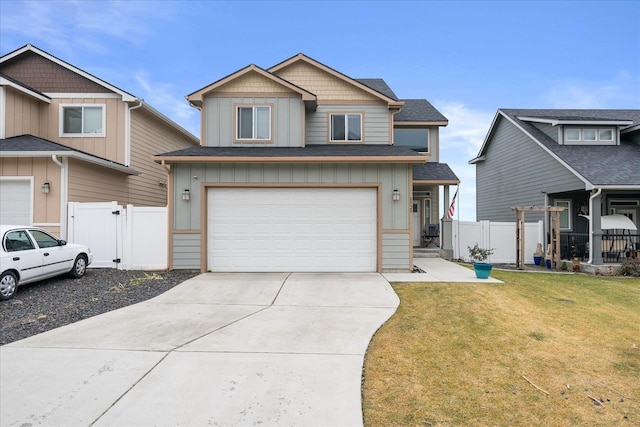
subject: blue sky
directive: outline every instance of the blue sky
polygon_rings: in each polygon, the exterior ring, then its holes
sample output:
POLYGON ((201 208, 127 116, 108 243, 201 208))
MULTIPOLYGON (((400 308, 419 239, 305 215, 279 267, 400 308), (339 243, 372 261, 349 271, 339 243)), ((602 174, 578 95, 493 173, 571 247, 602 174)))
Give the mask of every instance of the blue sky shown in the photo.
POLYGON ((0 0, 0 55, 30 43, 141 98, 194 134, 199 135, 199 112, 188 106, 184 96, 253 62, 265 69, 301 52, 354 78, 382 77, 400 98, 426 98, 449 119, 449 125, 441 131, 441 162, 447 162, 462 181, 457 208, 460 220, 475 220, 475 168, 466 163, 476 155, 498 108, 640 108, 640 1, 471 1, 350 2, 308 1, 256 2, 172 1, 34 1, 0 0))

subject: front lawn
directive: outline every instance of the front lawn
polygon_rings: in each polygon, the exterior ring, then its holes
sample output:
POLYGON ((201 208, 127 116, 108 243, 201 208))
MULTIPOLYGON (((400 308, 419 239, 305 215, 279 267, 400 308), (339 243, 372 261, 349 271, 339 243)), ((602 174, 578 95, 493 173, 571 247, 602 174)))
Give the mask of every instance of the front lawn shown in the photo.
POLYGON ((366 356, 363 396, 365 426, 437 426, 460 425, 489 426, 576 426, 640 426, 640 279, 607 278, 583 275, 530 273, 494 271, 492 276, 506 282, 502 284, 416 283, 400 283, 392 285, 401 299, 399 310, 375 335, 366 356))

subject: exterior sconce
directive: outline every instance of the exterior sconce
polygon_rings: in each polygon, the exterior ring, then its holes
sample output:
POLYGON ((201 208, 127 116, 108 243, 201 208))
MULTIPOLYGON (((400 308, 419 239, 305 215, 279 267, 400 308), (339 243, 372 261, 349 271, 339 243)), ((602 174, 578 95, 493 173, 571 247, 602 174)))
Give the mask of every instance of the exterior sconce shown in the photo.
POLYGON ((43 194, 47 194, 50 192, 51 188, 50 182, 46 181, 48 182, 44 182, 42 186, 42 192, 43 194))
POLYGON ((190 199, 190 191, 189 189, 185 189, 182 194, 182 200, 189 201, 190 199))
POLYGON ((392 193, 392 200, 395 201, 399 201, 400 199, 400 194, 399 190, 395 189, 394 189, 392 193))

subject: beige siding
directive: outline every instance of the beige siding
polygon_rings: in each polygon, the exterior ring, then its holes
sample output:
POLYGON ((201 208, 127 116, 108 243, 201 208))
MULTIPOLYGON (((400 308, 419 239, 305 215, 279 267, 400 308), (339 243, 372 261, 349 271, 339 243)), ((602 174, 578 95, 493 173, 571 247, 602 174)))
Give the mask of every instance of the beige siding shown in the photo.
POLYGON ((61 172, 59 167, 49 158, 10 158, 2 157, 0 160, 0 176, 30 177, 34 177, 33 212, 33 219, 34 223, 60 223, 60 193, 61 189, 60 180, 61 172), (51 186, 51 191, 46 195, 41 192, 42 184, 46 181, 50 182, 51 186))
POLYGON ((249 72, 244 75, 216 88, 216 92, 239 93, 255 93, 253 92, 261 93, 265 92, 272 93, 292 93, 291 90, 280 84, 270 79, 255 72, 249 72))
POLYGON ((123 205, 129 203, 128 178, 126 174, 84 162, 70 159, 68 173, 68 200, 75 202, 92 202, 115 201, 123 205))
POLYGON ((380 98, 356 87, 349 83, 327 72, 302 61, 298 61, 285 68, 278 71, 275 74, 295 84, 316 95, 319 100, 371 101, 379 101, 380 98))
POLYGON ((8 87, 7 86, 6 95, 5 138, 27 134, 42 137, 43 129, 46 129, 46 111, 49 105, 32 97, 8 87))
POLYGON ((131 167, 141 174, 137 176, 129 176, 128 181, 129 194, 128 203, 141 206, 167 206, 167 174, 161 165, 152 161, 151 156, 194 146, 193 141, 173 128, 158 120, 143 109, 136 109, 131 112, 131 167))
POLYGON ((53 99, 48 110, 48 125, 44 138, 75 149, 113 161, 124 164, 125 160, 125 121, 126 103, 116 98, 64 98, 60 99, 53 99), (103 104, 106 109, 105 137, 60 137, 60 104, 103 104))

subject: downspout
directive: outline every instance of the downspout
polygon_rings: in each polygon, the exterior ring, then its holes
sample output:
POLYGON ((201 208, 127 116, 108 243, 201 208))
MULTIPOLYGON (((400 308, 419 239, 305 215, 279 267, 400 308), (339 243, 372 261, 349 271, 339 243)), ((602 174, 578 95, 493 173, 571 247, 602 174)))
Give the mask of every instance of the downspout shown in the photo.
POLYGON ((67 190, 68 183, 67 180, 67 169, 64 163, 59 161, 56 155, 54 153, 50 159, 61 168, 60 177, 60 237, 68 241, 67 230, 67 197, 68 199, 67 190))
POLYGON ((131 157, 131 111, 135 109, 139 108, 143 106, 143 101, 138 99, 138 104, 132 107, 128 107, 125 117, 125 165, 130 167, 131 157))
POLYGON ((596 192, 590 197, 589 202, 589 258, 587 262, 588 264, 592 264, 593 258, 593 200, 601 194, 603 188, 598 188, 596 192))

